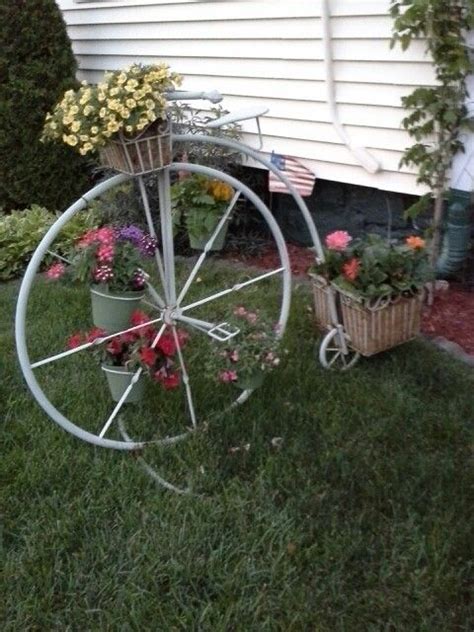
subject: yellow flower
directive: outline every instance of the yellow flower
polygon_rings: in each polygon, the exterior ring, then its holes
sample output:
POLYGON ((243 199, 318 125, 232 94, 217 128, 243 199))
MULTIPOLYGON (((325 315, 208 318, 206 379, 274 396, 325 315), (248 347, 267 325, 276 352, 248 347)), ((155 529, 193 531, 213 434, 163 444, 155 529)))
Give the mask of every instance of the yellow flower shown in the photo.
POLYGON ((115 121, 111 121, 107 126, 107 131, 113 133, 117 132, 120 128, 120 125, 115 121))
POLYGON ((80 135, 79 138, 82 143, 88 142, 89 140, 89 136, 84 134, 82 135, 80 135))
POLYGON ((91 131, 92 134, 97 135, 99 132, 99 128, 96 126, 92 126, 90 131, 91 131))
POLYGON ((63 125, 67 125, 65 126, 71 125, 74 121, 73 117, 69 116, 64 116, 62 120, 63 125))
POLYGON ((78 137, 72 134, 65 137, 63 135, 63 139, 65 143, 71 146, 73 146, 77 145, 78 141, 78 137))
POLYGON ((125 85, 125 90, 130 93, 133 92, 134 92, 134 90, 138 85, 138 81, 135 79, 129 79, 125 85))
POLYGON ((127 81, 127 77, 125 73, 124 74, 123 72, 119 74, 116 80, 117 82, 117 84, 122 85, 127 81))
POLYGON ((131 125, 127 125, 126 127, 125 125, 125 130, 130 133, 133 132, 133 126, 131 125))
POLYGON ((107 109, 104 107, 102 107, 99 112, 99 117, 104 119, 107 113, 107 109))
POLYGON ((148 110, 150 110, 154 109, 155 105, 154 101, 151 99, 147 99, 145 102, 145 104, 148 110))
POLYGON ((106 99, 106 94, 103 92, 99 92, 97 98, 99 102, 104 102, 106 99))
POLYGON ((94 112, 94 107, 90 105, 86 105, 84 109, 84 115, 87 116, 92 113, 94 112))
POLYGON ((121 117, 125 119, 129 118, 130 114, 130 110, 129 110, 126 108, 122 108, 122 109, 120 112, 121 117))
POLYGON ((149 84, 145 83, 142 88, 144 94, 149 94, 153 92, 153 88, 149 84))
POLYGON ((148 110, 146 114, 149 121, 151 122, 155 120, 156 118, 156 116, 153 110, 148 110))
POLYGON ((92 95, 91 91, 92 90, 88 89, 85 91, 84 92, 79 101, 80 105, 85 105, 90 99, 92 95))
POLYGON ((57 123, 53 121, 52 120, 49 124, 49 126, 52 130, 56 130, 57 128, 57 123))
POLYGON ((103 131, 103 136, 107 137, 108 138, 112 136, 112 132, 107 130, 103 131))
POLYGON ((115 87, 111 89, 109 93, 110 93, 111 96, 117 96, 119 94, 120 90, 118 87, 115 87))
POLYGON ((71 131, 74 132, 78 132, 81 126, 80 122, 78 121, 74 121, 71 126, 71 131))
POLYGON ((134 91, 133 98, 137 101, 139 101, 144 98, 145 94, 143 90, 141 89, 134 91))
POLYGON ((128 98, 125 103, 126 106, 131 109, 135 108, 136 104, 136 101, 132 98, 128 98))
POLYGON ((137 127, 138 130, 142 130, 144 127, 148 125, 148 121, 144 121, 146 122, 139 122, 136 127, 137 127))
POLYGON ((83 149, 87 152, 93 150, 93 146, 90 142, 86 142, 83 146, 83 149))

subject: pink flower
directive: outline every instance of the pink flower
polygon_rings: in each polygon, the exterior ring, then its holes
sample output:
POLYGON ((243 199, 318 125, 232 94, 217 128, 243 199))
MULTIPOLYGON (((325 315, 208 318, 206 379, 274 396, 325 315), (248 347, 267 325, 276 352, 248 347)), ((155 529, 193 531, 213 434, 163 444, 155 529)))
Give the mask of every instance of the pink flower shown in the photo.
POLYGON ((106 226, 101 228, 97 229, 96 234, 96 240, 100 242, 103 246, 104 245, 110 246, 114 244, 115 240, 115 230, 110 227, 106 226))
POLYGON ((96 253, 97 260, 101 263, 112 263, 114 256, 114 249, 113 245, 104 243, 99 246, 96 253))
POLYGON ((167 356, 173 356, 176 352, 176 347, 174 339, 172 335, 168 334, 164 334, 157 343, 157 347, 167 356))
POLYGON ((326 236, 325 242, 328 249, 332 250, 341 251, 345 249, 352 240, 352 238, 347 231, 336 231, 326 236))
POLYGON ((233 311, 234 315, 241 317, 245 317, 247 315, 247 311, 244 306, 237 306, 233 311))
POLYGON ((56 280, 62 277, 65 273, 66 267, 63 263, 57 262, 59 263, 52 264, 48 269, 45 274, 48 279, 52 280, 56 280))
POLYGON ((238 377, 236 371, 230 370, 224 370, 219 373, 219 380, 224 383, 228 383, 237 381, 238 377))
POLYGON ((239 359, 239 354, 238 350, 234 350, 229 353, 229 359, 233 362, 237 362, 239 359))
POLYGON ((247 321, 251 324, 255 324, 256 323, 258 319, 258 315, 256 313, 252 312, 248 312, 246 315, 246 317, 247 321))
POLYGON ((93 277, 96 282, 101 283, 105 283, 113 278, 114 276, 112 268, 108 265, 99 265, 93 272, 93 277))

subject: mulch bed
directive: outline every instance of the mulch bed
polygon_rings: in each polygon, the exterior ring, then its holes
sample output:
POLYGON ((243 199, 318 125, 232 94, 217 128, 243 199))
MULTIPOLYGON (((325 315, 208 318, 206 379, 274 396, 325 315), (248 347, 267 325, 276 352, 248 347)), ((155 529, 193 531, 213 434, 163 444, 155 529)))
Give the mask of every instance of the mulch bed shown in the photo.
MULTIPOLYGON (((468 354, 474 354, 474 292, 463 288, 460 284, 450 283, 448 289, 437 291, 434 298, 434 302, 431 307, 425 306, 422 323, 422 331, 427 337, 435 339, 445 339, 457 344, 468 354)), ((291 244, 287 244, 293 273, 295 276, 304 275, 314 260, 314 255, 307 249, 291 244)), ((278 267, 279 260, 275 250, 271 248, 255 257, 245 258, 246 263, 266 269, 278 267)))

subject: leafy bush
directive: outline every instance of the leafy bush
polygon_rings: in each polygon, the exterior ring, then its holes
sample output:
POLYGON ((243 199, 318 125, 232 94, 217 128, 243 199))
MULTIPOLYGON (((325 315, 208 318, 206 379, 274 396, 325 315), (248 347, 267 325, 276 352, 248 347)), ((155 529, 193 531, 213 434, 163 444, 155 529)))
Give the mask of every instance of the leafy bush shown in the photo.
MULTIPOLYGON (((34 204, 30 209, 13 211, 10 215, 0 218, 0 281, 5 281, 19 275, 26 266, 39 242, 58 216, 45 208, 34 204)), ((88 229, 99 226, 96 213, 92 210, 78 214, 67 224, 54 244, 54 251, 61 255, 66 254, 70 249, 77 238, 88 229)))
POLYGON ((28 207, 33 203, 61 211, 87 189, 86 162, 69 147, 42 144, 40 140, 46 114, 66 90, 78 84, 75 78, 76 64, 61 13, 54 0, 0 0, 0 119, 0 206, 8 210, 28 207))

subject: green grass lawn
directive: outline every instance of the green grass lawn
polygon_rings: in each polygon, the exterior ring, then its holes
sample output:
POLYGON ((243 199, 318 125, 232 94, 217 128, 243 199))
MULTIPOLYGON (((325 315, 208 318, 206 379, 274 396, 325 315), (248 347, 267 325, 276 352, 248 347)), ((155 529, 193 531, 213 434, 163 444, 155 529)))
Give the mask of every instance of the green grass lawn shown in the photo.
MULTIPOLYGON (((144 473, 134 455, 94 448, 69 435, 46 417, 25 389, 17 364, 12 336, 17 284, 0 286, 1 313, 0 398, 2 405, 0 480, 1 557, 0 564, 0 626, 3 631, 50 630, 348 631, 472 631, 474 619, 468 603, 472 553, 472 463, 473 373, 420 340, 364 361, 346 374, 325 372, 315 361, 310 292, 303 286, 296 291, 285 346, 289 351, 283 364, 243 406, 225 413, 225 397, 204 381, 200 387, 205 423, 188 440, 170 448, 148 448, 144 457, 163 476, 175 485, 192 485, 195 495, 182 496, 163 489, 144 473)), ((94 417, 91 405, 103 415, 111 408, 96 365, 86 356, 44 370, 41 378, 55 402, 84 423, 94 417)), ((39 357, 82 323, 80 314, 87 310, 87 293, 38 284, 31 315, 32 346, 39 357), (54 327, 50 309, 53 294, 58 323, 54 327)), ((142 423, 160 423, 164 432, 184 427, 178 393, 168 403, 152 392, 150 408, 134 409, 142 423)), ((272 291, 258 291, 249 300, 272 302, 272 291)))

